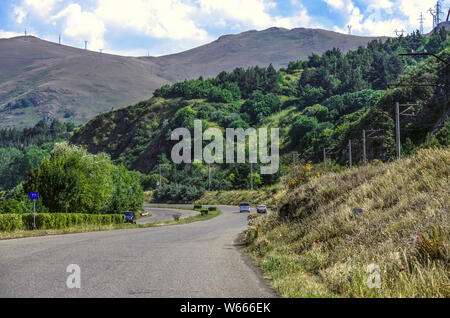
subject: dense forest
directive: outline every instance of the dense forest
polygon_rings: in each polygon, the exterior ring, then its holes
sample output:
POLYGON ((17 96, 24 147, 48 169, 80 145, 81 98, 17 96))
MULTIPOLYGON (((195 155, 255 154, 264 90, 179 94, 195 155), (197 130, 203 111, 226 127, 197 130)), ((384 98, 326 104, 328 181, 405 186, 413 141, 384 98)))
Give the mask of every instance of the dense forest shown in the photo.
POLYGON ((44 121, 40 121, 33 127, 20 130, 15 128, 3 129, 0 130, 0 189, 11 189, 27 178, 27 173, 41 162, 45 157, 49 156, 52 149, 55 143, 69 139, 74 128, 74 125, 70 123, 60 123, 57 119, 49 125, 44 121))
POLYGON ((448 66, 431 56, 415 56, 401 57, 399 53, 420 52, 433 53, 448 61, 450 53, 448 32, 442 30, 424 38, 419 32, 385 41, 372 41, 366 46, 344 54, 337 49, 329 50, 320 56, 315 54, 306 60, 292 61, 286 68, 276 71, 272 65, 265 67, 237 68, 230 72, 222 72, 214 78, 200 78, 163 86, 155 91, 153 98, 135 105, 101 114, 82 127, 75 129, 72 136, 72 126, 55 122, 51 126, 41 123, 30 129, 0 131, 2 164, 0 168, 0 186, 9 190, 26 178, 26 173, 51 153, 54 142, 70 138, 71 143, 85 146, 90 153, 106 152, 114 163, 136 171, 144 188, 154 190, 155 199, 163 201, 190 201, 199 197, 209 188, 213 190, 248 189, 250 183, 250 164, 215 164, 211 166, 211 184, 208 183, 209 166, 203 164, 174 165, 169 158, 173 143, 170 137, 174 128, 183 127, 193 130, 193 120, 202 119, 204 128, 215 127, 220 129, 231 128, 267 127, 280 128, 281 166, 276 175, 259 175, 259 164, 253 167, 253 188, 275 185, 291 168, 293 162, 322 162, 325 148, 330 169, 340 169, 348 164, 348 143, 352 144, 353 164, 362 164, 362 130, 376 131, 367 141, 367 156, 369 160, 391 160, 395 158, 395 144, 393 110, 396 101, 403 103, 413 102, 415 117, 402 118, 401 124, 403 153, 408 155, 423 147, 449 145, 450 126, 448 116, 448 66))
MULTIPOLYGON (((372 41, 366 46, 344 54, 335 48, 320 55, 311 55, 307 61, 293 61, 284 69, 277 71, 271 66, 265 67, 237 68, 231 72, 222 72, 214 78, 190 80, 164 86, 154 92, 154 98, 130 107, 99 116, 75 132, 72 142, 86 145, 91 152, 107 151, 115 161, 142 172, 145 189, 155 189, 159 179, 159 163, 163 175, 162 184, 154 195, 162 200, 198 197, 208 186, 208 167, 204 165, 175 165, 168 159, 173 142, 169 139, 174 128, 184 127, 193 131, 193 119, 201 119, 205 130, 210 127, 228 128, 271 127, 280 128, 282 165, 278 175, 260 176, 256 165, 253 183, 255 187, 272 185, 291 168, 294 153, 299 155, 299 162, 320 162, 323 158, 323 149, 326 148, 331 167, 348 165, 348 144, 350 139, 353 146, 353 164, 362 164, 361 137, 363 129, 378 131, 367 140, 368 160, 390 160, 395 158, 395 146, 393 112, 395 101, 417 103, 415 118, 402 118, 402 145, 405 155, 413 152, 423 145, 448 145, 448 130, 446 93, 442 89, 445 82, 445 64, 427 56, 400 57, 399 53, 414 52, 438 53, 444 60, 448 60, 449 50, 448 32, 441 30, 428 37, 423 36, 418 32, 385 41, 372 41), (431 84, 425 87, 413 87, 424 83, 431 84)), ((250 188, 250 168, 248 164, 221 164, 212 166, 211 189, 220 190, 250 188)))

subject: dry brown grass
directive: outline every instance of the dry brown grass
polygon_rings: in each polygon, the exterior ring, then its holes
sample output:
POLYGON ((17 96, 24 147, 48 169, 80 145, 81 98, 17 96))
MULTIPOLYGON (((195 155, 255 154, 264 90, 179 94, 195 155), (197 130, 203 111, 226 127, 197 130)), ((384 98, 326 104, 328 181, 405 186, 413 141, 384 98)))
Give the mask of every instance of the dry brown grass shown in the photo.
POLYGON ((285 195, 286 191, 280 184, 255 190, 243 190, 221 191, 211 191, 207 192, 198 200, 194 202, 195 204, 208 205, 239 205, 240 202, 249 202, 253 208, 259 205, 266 205, 270 209, 276 207, 278 201, 285 195))
POLYGON ((421 150, 417 155, 388 164, 371 165, 342 173, 332 173, 317 178, 289 192, 279 204, 279 215, 273 215, 258 222, 247 234, 250 243, 249 250, 268 276, 273 279, 273 285, 283 297, 320 297, 327 296, 350 297, 450 297, 449 252, 450 149, 421 150), (370 289, 366 283, 369 276, 367 269, 368 264, 377 264, 381 270, 381 288, 370 289), (362 208, 366 211, 357 217, 352 214, 353 208, 362 208))

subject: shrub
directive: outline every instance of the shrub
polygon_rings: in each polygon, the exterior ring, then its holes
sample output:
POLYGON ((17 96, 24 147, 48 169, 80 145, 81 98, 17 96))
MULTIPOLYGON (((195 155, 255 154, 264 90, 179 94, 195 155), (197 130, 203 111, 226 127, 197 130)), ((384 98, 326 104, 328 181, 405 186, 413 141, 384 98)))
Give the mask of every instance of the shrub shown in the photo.
POLYGON ((202 205, 194 205, 194 209, 202 209, 202 205))
POLYGON ((173 215, 173 217, 175 221, 179 221, 182 215, 181 213, 177 213, 173 215))
POLYGON ((209 215, 207 214, 209 213, 208 209, 202 209, 200 212, 202 217, 203 216, 209 215))
MULTIPOLYGON (((67 213, 43 213, 35 215, 36 229, 64 229, 76 226, 85 225, 99 225, 120 224, 124 222, 124 216, 122 215, 83 214, 67 213)), ((33 230, 33 214, 29 213, 27 214, 0 214, 0 231, 11 232, 17 230, 33 230)))
POLYGON ((22 218, 17 214, 0 214, 0 231, 10 232, 21 229, 23 225, 22 222, 22 218))
POLYGON ((208 211, 210 211, 210 212, 218 210, 218 208, 216 207, 208 207, 208 211))

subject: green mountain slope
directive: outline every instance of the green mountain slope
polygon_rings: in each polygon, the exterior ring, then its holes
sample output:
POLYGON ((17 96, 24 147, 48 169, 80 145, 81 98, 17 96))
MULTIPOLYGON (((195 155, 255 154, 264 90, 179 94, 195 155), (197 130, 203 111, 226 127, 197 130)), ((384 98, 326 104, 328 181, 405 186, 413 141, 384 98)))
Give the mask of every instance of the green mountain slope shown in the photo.
POLYGON ((78 124, 85 123, 96 115, 111 109, 133 104, 150 97, 154 90, 166 83, 195 78, 215 76, 221 71, 257 65, 266 66, 272 63, 277 67, 285 66, 288 62, 299 58, 303 59, 314 52, 319 54, 333 47, 338 47, 344 52, 365 44, 375 38, 345 35, 329 31, 308 29, 284 29, 273 28, 263 31, 251 31, 240 34, 224 36, 211 43, 182 53, 156 57, 125 57, 79 49, 42 40, 31 36, 8 39, 0 39, 0 127, 21 127, 32 126, 42 119, 56 118, 62 121, 68 121, 78 124))
MULTIPOLYGON (((329 158, 344 166, 348 159, 347 143, 352 139, 353 149, 353 163, 362 162, 362 149, 361 138, 363 129, 381 131, 368 141, 368 159, 388 160, 395 157, 393 109, 395 102, 417 102, 416 117, 402 119, 402 144, 406 154, 431 138, 429 134, 437 133, 443 127, 448 114, 448 106, 445 93, 445 65, 431 57, 401 58, 397 54, 407 51, 428 49, 439 51, 442 59, 449 59, 447 33, 436 34, 429 38, 422 38, 417 32, 407 37, 383 42, 372 42, 366 47, 344 54, 337 50, 328 51, 321 56, 313 55, 306 61, 291 62, 288 67, 277 72, 271 66, 265 68, 236 69, 230 73, 222 72, 215 78, 186 81, 164 86, 155 91, 155 97, 139 104, 97 116, 75 133, 72 139, 73 143, 86 145, 91 152, 107 151, 113 159, 126 164, 128 168, 150 174, 163 155, 170 158, 170 151, 173 144, 170 140, 170 132, 177 127, 192 128, 193 119, 198 118, 204 120, 204 127, 275 127, 281 129, 282 170, 292 161, 291 152, 298 152, 303 160, 322 161, 324 147, 329 149, 329 158), (414 87, 401 87, 401 83, 418 84, 425 82, 436 86, 414 87), (398 83, 399 89, 387 89, 391 83, 398 83)), ((440 140, 443 145, 448 142, 444 129, 440 140)))

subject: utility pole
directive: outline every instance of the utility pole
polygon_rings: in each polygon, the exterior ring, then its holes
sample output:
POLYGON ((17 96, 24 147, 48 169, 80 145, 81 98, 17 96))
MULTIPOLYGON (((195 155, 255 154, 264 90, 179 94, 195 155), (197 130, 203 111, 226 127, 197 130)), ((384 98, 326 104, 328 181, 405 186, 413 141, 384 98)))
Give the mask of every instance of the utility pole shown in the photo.
POLYGON ((363 130, 362 134, 363 148, 363 164, 367 164, 368 163, 367 156, 367 151, 366 142, 368 138, 371 138, 374 133, 381 131, 381 129, 377 129, 379 130, 363 130), (368 135, 366 134, 369 133, 368 135))
POLYGON ((211 191, 211 166, 212 165, 208 164, 208 191, 211 191))
POLYGON ((395 114, 396 132, 396 145, 397 159, 401 159, 401 153, 400 134, 400 106, 399 102, 396 102, 395 110, 395 114))
POLYGON ((58 42, 60 46, 61 44, 61 34, 59 34, 59 41, 58 42))
POLYGON ((161 187, 162 183, 161 167, 161 164, 159 164, 159 187, 161 187))
POLYGON ((406 31, 402 29, 403 30, 397 30, 397 29, 393 32, 395 33, 397 37, 399 37, 403 36, 406 31))
POLYGON ((85 45, 85 50, 87 50, 87 47, 88 41, 84 41, 85 45))
POLYGON ((353 168, 352 167, 352 140, 350 139, 348 144, 349 160, 349 169, 353 168))
POLYGON ((327 151, 330 149, 326 148, 323 148, 323 155, 324 167, 326 170, 327 166, 327 151))
POLYGON ((253 190, 253 164, 254 163, 250 162, 250 172, 251 186, 251 190, 253 190))
POLYGON ((35 214, 36 214, 35 207, 35 200, 33 200, 33 228, 36 229, 35 214))
POLYGON ((366 130, 363 130, 362 135, 363 135, 362 139, 363 143, 363 163, 364 165, 367 164, 367 159, 366 142, 366 130))
POLYGON ((398 102, 396 102, 395 108, 395 112, 396 134, 396 144, 397 158, 401 160, 401 151, 400 120, 400 116, 415 116, 414 110, 413 107, 418 105, 417 104, 409 103, 405 104, 401 104, 398 102), (400 107, 405 107, 407 108, 402 111, 401 111, 400 107), (407 112, 412 111, 411 114, 407 112))

